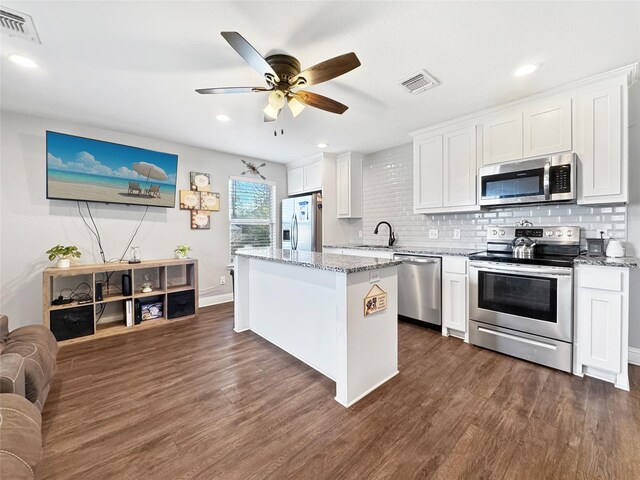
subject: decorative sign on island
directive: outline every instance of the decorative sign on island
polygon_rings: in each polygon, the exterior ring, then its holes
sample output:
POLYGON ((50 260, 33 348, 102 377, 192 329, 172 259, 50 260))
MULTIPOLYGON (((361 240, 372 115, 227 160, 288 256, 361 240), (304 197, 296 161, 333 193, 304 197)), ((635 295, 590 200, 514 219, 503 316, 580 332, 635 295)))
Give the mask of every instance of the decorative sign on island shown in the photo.
POLYGON ((367 316, 371 314, 386 310, 387 306, 387 293, 380 288, 378 284, 374 284, 364 299, 364 315, 367 316))

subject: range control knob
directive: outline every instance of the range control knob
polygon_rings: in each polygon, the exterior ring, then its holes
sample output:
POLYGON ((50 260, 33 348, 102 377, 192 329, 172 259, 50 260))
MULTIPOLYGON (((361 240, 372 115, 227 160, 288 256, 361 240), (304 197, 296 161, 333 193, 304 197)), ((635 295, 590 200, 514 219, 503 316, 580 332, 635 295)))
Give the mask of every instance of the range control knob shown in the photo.
POLYGON ((500 236, 505 236, 506 232, 504 230, 500 230, 499 233, 500 236))
POLYGON ((563 232, 559 230, 556 233, 556 234, 558 237, 562 237, 563 236, 563 232))
POLYGON ((497 229, 496 231, 495 229, 491 231, 492 236, 493 235, 497 235, 498 231, 497 233, 497 229))
POLYGON ((552 231, 546 231, 546 236, 548 237, 552 237, 554 234, 554 232, 552 231))
POLYGON ((570 237, 574 235, 574 232, 572 230, 568 230, 567 232, 567 236, 570 237))

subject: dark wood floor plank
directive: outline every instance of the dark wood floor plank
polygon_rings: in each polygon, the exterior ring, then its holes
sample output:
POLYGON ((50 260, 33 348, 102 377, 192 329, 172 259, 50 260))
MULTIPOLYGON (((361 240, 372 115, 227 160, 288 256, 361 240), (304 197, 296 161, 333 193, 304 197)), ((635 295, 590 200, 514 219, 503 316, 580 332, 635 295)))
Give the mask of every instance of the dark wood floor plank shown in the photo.
POLYGON ((44 445, 37 479, 153 479, 295 480, 467 478, 539 479, 640 478, 640 367, 630 367, 632 392, 622 392, 598 380, 575 377, 469 345, 420 326, 399 323, 399 375, 347 410, 335 401, 335 383, 251 332, 233 333, 233 304, 204 308, 199 319, 121 336, 67 346, 60 350, 58 372, 43 412, 44 445))

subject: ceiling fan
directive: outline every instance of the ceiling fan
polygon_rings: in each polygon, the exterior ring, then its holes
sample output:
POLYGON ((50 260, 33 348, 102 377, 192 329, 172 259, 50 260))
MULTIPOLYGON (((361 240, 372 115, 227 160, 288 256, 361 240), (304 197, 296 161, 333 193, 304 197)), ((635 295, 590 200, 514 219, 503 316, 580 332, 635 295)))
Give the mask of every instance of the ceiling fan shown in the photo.
POLYGON ((306 105, 333 113, 340 114, 344 113, 349 107, 329 98, 315 93, 299 89, 305 86, 315 85, 330 80, 346 73, 360 66, 360 62, 356 55, 352 52, 327 60, 302 71, 300 62, 293 56, 282 54, 275 54, 263 58, 254 47, 250 44, 237 32, 220 32, 225 39, 244 60, 265 78, 268 87, 228 87, 197 89, 196 92, 203 94, 242 93, 255 92, 270 92, 267 106, 263 111, 265 115, 264 121, 274 121, 287 103, 294 117, 300 114, 306 105))

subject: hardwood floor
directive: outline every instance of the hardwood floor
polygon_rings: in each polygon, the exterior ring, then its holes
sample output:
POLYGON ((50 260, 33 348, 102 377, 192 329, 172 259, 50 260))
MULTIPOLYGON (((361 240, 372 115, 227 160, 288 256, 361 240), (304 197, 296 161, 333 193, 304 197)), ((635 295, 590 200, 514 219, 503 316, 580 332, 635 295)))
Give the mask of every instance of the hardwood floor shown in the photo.
POLYGON ((251 332, 234 334, 232 303, 206 309, 199 319, 121 336, 63 347, 59 355, 58 372, 43 413, 44 449, 36 478, 43 479, 390 479, 436 478, 441 479, 537 479, 640 478, 640 367, 630 367, 632 392, 624 392, 596 379, 583 379, 471 346, 415 325, 399 324, 399 375, 348 410, 334 401, 335 383, 251 332))

